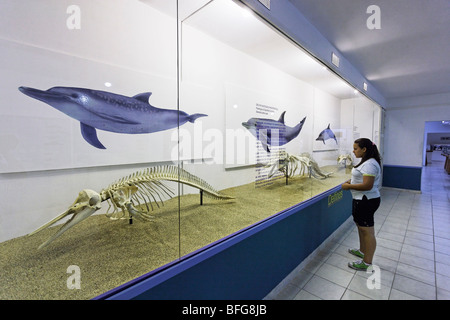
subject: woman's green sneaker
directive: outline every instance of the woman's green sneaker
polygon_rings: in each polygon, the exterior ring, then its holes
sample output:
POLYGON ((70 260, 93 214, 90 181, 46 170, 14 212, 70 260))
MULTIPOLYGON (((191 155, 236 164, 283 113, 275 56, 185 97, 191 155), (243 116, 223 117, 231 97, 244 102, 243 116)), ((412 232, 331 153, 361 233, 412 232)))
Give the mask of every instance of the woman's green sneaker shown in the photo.
POLYGON ((360 261, 350 262, 349 261, 348 266, 353 269, 360 271, 367 271, 367 270, 371 265, 372 264, 367 264, 362 260, 358 260, 360 261))
POLYGON ((363 253, 358 249, 348 249, 348 252, 362 259, 364 258, 364 253, 363 253))

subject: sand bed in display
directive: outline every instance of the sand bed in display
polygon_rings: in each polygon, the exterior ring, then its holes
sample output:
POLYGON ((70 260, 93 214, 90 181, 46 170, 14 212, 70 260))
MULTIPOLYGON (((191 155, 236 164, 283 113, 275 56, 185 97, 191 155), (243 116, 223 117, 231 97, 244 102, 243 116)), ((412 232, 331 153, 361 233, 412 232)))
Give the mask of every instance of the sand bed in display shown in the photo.
POLYGON ((328 170, 337 172, 325 180, 303 177, 290 178, 288 186, 283 179, 276 180, 272 185, 256 188, 254 183, 222 190, 223 194, 234 196, 234 200, 215 200, 204 197, 204 204, 200 206, 198 193, 176 197, 165 202, 163 208, 153 211, 154 221, 148 222, 135 221, 130 225, 127 219, 112 221, 102 214, 92 216, 73 227, 46 247, 37 250, 38 246, 58 230, 59 226, 49 228, 29 237, 25 236, 0 243, 0 299, 91 299, 101 294, 218 240, 343 183, 349 176, 350 171, 333 167, 328 170), (68 289, 67 282, 72 273, 69 266, 78 266, 80 271, 81 289, 68 289))

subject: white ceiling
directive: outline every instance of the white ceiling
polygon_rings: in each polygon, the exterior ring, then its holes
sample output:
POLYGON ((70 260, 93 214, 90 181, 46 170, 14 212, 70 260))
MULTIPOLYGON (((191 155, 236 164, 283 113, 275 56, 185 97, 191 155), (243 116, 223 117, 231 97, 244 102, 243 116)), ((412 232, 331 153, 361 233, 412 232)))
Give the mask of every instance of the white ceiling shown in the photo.
POLYGON ((322 65, 303 50, 253 14, 248 8, 229 0, 213 0, 183 22, 196 28, 218 40, 271 65, 284 72, 309 83, 320 89, 340 98, 354 97, 354 89, 333 73, 324 69, 322 65))
POLYGON ((401 98, 414 96, 450 93, 450 0, 289 0, 346 58, 353 65, 373 84, 386 99, 401 98), (376 5, 380 7, 381 29, 370 30, 367 26, 366 21, 372 15, 366 12, 369 5, 376 5))
MULTIPOLYGON (((271 65, 297 78, 305 81, 339 98, 349 98, 354 97, 354 89, 333 73, 327 70, 307 53, 260 19, 246 7, 231 0, 188 0, 179 3, 179 18, 186 24, 199 30, 224 43, 271 65)), ((177 13, 172 1, 161 0, 141 0, 141 1, 166 14, 173 16, 177 13)))
MULTIPOLYGON (((370 81, 386 99, 403 98, 417 96, 450 93, 450 19, 450 0, 289 0, 345 57, 353 65, 370 81), (380 7, 381 19, 381 29, 369 30, 366 24, 367 20, 371 15, 366 12, 369 5, 376 5, 380 7)), ((181 2, 180 17, 188 23, 194 23, 205 32, 249 54, 265 54, 258 57, 285 70, 302 70, 301 74, 294 75, 300 78, 311 78, 312 74, 306 72, 304 68, 286 68, 294 61, 285 57, 280 60, 279 40, 265 38, 269 34, 261 29, 243 32, 247 29, 237 27, 236 15, 232 18, 223 11, 214 9, 223 4, 223 0, 190 0, 181 2), (218 11, 217 15, 210 17, 211 11, 218 11), (207 6, 196 12, 203 5, 207 6), (192 12, 196 13, 189 17, 192 12)), ((168 0, 141 0, 166 13, 175 11, 168 0)), ((332 94, 339 96, 349 94, 337 91, 332 94)), ((320 79, 320 75, 315 74, 316 80, 320 79)))

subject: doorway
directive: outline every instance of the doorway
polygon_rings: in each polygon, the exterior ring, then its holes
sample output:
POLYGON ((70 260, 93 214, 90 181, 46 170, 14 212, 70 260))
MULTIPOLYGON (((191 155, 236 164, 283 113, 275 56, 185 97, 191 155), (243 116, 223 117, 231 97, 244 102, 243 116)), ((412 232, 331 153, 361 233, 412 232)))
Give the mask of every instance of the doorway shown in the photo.
POLYGON ((445 158, 442 154, 443 150, 450 147, 450 121, 446 120, 440 121, 425 121, 424 137, 423 160, 422 165, 427 166, 431 165, 436 166, 442 165, 443 168, 445 162, 445 158))

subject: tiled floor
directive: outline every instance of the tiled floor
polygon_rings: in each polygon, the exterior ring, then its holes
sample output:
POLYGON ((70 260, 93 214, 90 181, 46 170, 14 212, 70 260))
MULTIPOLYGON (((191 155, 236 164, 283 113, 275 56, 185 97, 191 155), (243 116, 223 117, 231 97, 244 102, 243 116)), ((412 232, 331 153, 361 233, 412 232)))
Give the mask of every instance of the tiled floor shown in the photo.
POLYGON ((348 247, 358 247, 358 237, 356 228, 351 218, 346 222, 317 250, 297 268, 276 288, 265 299, 297 300, 318 299, 338 299, 412 300, 416 299, 433 300, 450 300, 450 175, 445 174, 442 161, 423 168, 422 193, 404 191, 393 189, 382 189, 382 203, 375 215, 375 228, 377 240, 377 247, 373 263, 376 267, 374 274, 349 269, 347 263, 358 259, 347 252, 348 247))

